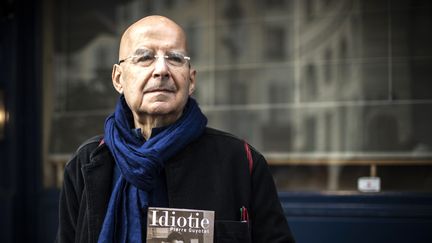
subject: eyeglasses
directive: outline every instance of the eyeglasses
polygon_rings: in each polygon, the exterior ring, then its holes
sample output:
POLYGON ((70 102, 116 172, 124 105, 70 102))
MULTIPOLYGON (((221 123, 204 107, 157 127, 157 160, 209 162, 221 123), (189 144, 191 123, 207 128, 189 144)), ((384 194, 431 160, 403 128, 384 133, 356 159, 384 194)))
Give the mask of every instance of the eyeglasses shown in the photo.
POLYGON ((139 66, 148 67, 152 65, 158 57, 159 58, 164 58, 166 61, 168 65, 175 67, 180 67, 189 62, 191 58, 182 54, 178 53, 169 53, 165 55, 156 55, 152 53, 143 53, 145 54, 136 55, 132 55, 125 58, 121 60, 119 60, 118 64, 120 65, 121 63, 126 61, 130 59, 132 64, 139 65, 139 66))

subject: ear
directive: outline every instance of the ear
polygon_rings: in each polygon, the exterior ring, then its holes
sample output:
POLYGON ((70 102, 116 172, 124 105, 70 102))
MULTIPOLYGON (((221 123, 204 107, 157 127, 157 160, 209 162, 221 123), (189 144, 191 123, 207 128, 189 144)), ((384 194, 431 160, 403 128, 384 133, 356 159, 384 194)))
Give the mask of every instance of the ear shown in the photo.
POLYGON ((117 91, 117 92, 121 94, 123 93, 123 89, 122 85, 121 80, 122 69, 120 65, 116 64, 113 65, 112 76, 112 82, 114 87, 117 91))
POLYGON ((190 69, 190 73, 189 77, 190 75, 189 91, 189 95, 192 95, 195 89, 196 74, 196 70, 194 69, 190 69))

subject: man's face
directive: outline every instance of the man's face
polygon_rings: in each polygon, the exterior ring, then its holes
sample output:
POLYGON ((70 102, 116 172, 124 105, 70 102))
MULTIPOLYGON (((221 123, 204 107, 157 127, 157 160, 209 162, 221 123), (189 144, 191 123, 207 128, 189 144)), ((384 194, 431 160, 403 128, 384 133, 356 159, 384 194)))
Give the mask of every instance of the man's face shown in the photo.
POLYGON ((126 101, 133 113, 135 119, 142 119, 148 116, 163 116, 168 115, 178 118, 181 114, 189 96, 193 93, 195 82, 195 70, 191 69, 187 60, 180 66, 173 65, 169 61, 162 57, 168 55, 186 56, 186 40, 183 32, 179 27, 169 22, 161 22, 140 25, 129 32, 129 37, 122 41, 123 46, 120 52, 120 59, 127 59, 119 65, 115 65, 113 71, 113 79, 114 85, 119 92, 124 94, 126 101), (159 56, 149 66, 142 64, 146 57, 152 57, 155 55, 159 56))

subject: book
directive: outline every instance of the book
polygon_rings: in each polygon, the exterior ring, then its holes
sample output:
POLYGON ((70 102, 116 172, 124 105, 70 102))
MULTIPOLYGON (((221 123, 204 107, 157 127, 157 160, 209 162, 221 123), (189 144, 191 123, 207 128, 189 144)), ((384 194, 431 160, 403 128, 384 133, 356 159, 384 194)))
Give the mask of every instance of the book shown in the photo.
POLYGON ((214 227, 214 211, 189 209, 168 208, 152 207, 148 207, 147 228, 147 243, 213 243, 214 227))

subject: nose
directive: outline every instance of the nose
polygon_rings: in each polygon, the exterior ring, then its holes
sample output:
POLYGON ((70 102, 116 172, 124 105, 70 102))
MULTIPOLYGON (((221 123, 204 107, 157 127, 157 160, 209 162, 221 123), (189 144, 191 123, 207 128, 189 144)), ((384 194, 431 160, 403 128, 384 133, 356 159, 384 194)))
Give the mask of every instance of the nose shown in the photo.
POLYGON ((153 78, 160 78, 163 80, 168 79, 170 76, 169 68, 168 67, 165 58, 162 56, 160 56, 156 58, 154 65, 153 78))

